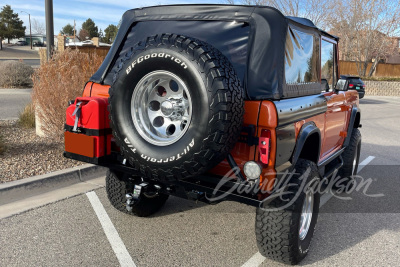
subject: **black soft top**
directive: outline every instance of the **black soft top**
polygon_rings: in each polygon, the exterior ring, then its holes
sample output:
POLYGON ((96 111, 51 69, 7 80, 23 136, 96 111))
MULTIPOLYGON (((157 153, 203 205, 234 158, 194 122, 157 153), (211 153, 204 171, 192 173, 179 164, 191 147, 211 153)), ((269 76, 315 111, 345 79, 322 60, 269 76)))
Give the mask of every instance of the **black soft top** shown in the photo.
MULTIPOLYGON (((295 17, 286 17, 278 10, 272 7, 228 5, 206 5, 178 5, 158 6, 134 9, 129 10, 124 13, 119 31, 111 48, 99 70, 92 76, 90 80, 98 83, 111 85, 116 60, 122 56, 128 42, 132 43, 131 39, 141 35, 134 32, 136 24, 144 22, 165 21, 175 22, 196 21, 196 23, 204 23, 214 21, 218 21, 244 23, 250 26, 247 38, 247 48, 245 70, 241 80, 246 91, 247 99, 253 100, 258 99, 278 99, 313 94, 322 91, 314 85, 313 89, 303 90, 305 85, 299 86, 298 91, 292 89, 288 90, 284 80, 285 58, 285 43, 289 25, 317 36, 325 36, 337 41, 339 39, 319 29, 308 19, 295 17)), ((196 29, 201 27, 193 27, 189 36, 196 38, 196 29)), ((184 34, 179 32, 170 32, 175 30, 171 26, 164 33, 184 34)), ((224 38, 223 31, 217 38, 224 38)), ((151 27, 148 27, 147 32, 152 33, 151 27)), ((210 40, 202 40, 208 42, 213 45, 210 40)), ((141 32, 146 33, 142 26, 141 32)), ((143 39, 138 39, 133 42, 138 42, 143 39)))

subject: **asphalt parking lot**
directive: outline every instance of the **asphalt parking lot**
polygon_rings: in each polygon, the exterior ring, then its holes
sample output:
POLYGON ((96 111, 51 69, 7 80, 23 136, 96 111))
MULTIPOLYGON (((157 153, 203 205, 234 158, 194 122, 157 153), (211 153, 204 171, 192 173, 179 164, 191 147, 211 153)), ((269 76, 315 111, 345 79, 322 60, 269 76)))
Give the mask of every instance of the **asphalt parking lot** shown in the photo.
MULTIPOLYGON (((108 201, 104 187, 91 192, 57 202, 0 220, 0 266, 20 266, 28 264, 34 266, 133 266, 223 266, 280 266, 280 264, 265 259, 257 253, 254 230, 255 208, 233 202, 225 202, 212 206, 171 197, 161 211, 148 218, 137 218, 122 213, 114 209, 108 201)), ((364 187, 350 195, 351 200, 343 200, 336 197, 330 198, 321 208, 315 235, 308 255, 301 265, 322 266, 399 266, 400 258, 400 201, 399 197, 400 179, 400 141, 398 137, 400 130, 400 97, 367 97, 360 101, 362 113, 362 141, 361 160, 363 166, 359 173, 364 179, 371 178, 371 185, 363 192, 364 187)))

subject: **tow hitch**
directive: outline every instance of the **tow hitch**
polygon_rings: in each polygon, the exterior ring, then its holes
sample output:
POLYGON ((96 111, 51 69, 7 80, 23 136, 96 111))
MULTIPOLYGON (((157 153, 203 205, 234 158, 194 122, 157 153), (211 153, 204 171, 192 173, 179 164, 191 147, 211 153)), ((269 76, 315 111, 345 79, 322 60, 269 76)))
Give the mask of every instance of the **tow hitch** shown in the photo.
POLYGON ((135 202, 139 201, 142 193, 146 188, 149 185, 146 183, 142 183, 139 185, 135 185, 134 187, 133 194, 131 193, 129 193, 125 195, 126 199, 126 208, 128 212, 132 211, 132 207, 135 203, 135 202))

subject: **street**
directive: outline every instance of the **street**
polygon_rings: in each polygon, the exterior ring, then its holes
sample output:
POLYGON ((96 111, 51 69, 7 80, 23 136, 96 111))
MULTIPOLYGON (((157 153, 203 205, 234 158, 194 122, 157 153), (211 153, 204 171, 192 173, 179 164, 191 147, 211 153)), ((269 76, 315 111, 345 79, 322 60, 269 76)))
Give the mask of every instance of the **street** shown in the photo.
MULTIPOLYGON (((33 67, 39 67, 40 65, 40 59, 22 59, 21 61, 24 63, 33 67)), ((0 63, 2 61, 10 61, 8 60, 20 61, 20 59, 14 58, 12 59, 0 59, 0 63)))
POLYGON ((31 102, 31 95, 32 89, 0 89, 0 120, 5 120, 18 119, 19 113, 23 111, 24 107, 31 102))
POLYGON ((34 68, 36 68, 40 66, 40 60, 38 51, 34 49, 30 50, 30 46, 12 46, 4 45, 2 50, 0 50, 0 62, 5 61, 11 60, 20 61, 20 60, 24 63, 33 67, 34 68))
MULTIPOLYGON (((148 218, 133 217, 115 210, 108 201, 104 187, 91 192, 59 201, 16 215, 0 220, 0 261, 2 266, 24 266, 28 261, 31 266, 132 266, 133 262, 137 266, 285 266, 264 258, 258 254, 254 232, 255 216, 255 208, 234 202, 225 202, 215 205, 209 205, 171 197, 159 212, 148 218)), ((360 101, 362 142, 359 176, 366 180, 370 178, 370 186, 365 185, 352 193, 349 200, 340 199, 343 195, 335 196, 323 195, 325 200, 321 208, 313 241, 308 255, 299 265, 308 266, 398 266, 400 261, 400 202, 399 198, 400 178, 400 140, 398 136, 400 129, 398 114, 400 114, 400 98, 392 97, 366 97, 360 101)), ((0 91, 0 120, 6 110, 1 109, 7 101, 23 101, 18 96, 14 99, 4 99, 0 91)), ((12 117, 14 113, 9 113, 8 117, 12 117)))

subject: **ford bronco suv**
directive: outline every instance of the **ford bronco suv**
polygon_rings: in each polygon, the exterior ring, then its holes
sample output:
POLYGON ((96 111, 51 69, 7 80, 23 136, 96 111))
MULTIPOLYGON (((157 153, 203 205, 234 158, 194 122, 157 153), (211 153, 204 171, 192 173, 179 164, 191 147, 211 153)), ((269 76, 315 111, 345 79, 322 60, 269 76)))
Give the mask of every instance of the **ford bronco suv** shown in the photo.
POLYGON ((170 195, 210 203, 231 200, 257 207, 255 229, 257 245, 261 254, 274 260, 292 264, 300 262, 307 254, 314 231, 319 210, 320 191, 315 189, 333 177, 343 177, 342 184, 348 185, 357 170, 361 145, 359 100, 357 90, 338 91, 335 86, 339 76, 338 59, 338 38, 317 28, 310 20, 294 17, 285 17, 277 9, 269 7, 214 5, 176 5, 143 8, 130 10, 125 13, 115 41, 103 63, 84 88, 83 96, 71 101, 66 113, 65 138, 65 157, 96 164, 107 167, 106 190, 111 204, 120 211, 137 216, 149 216, 161 208, 170 195))

